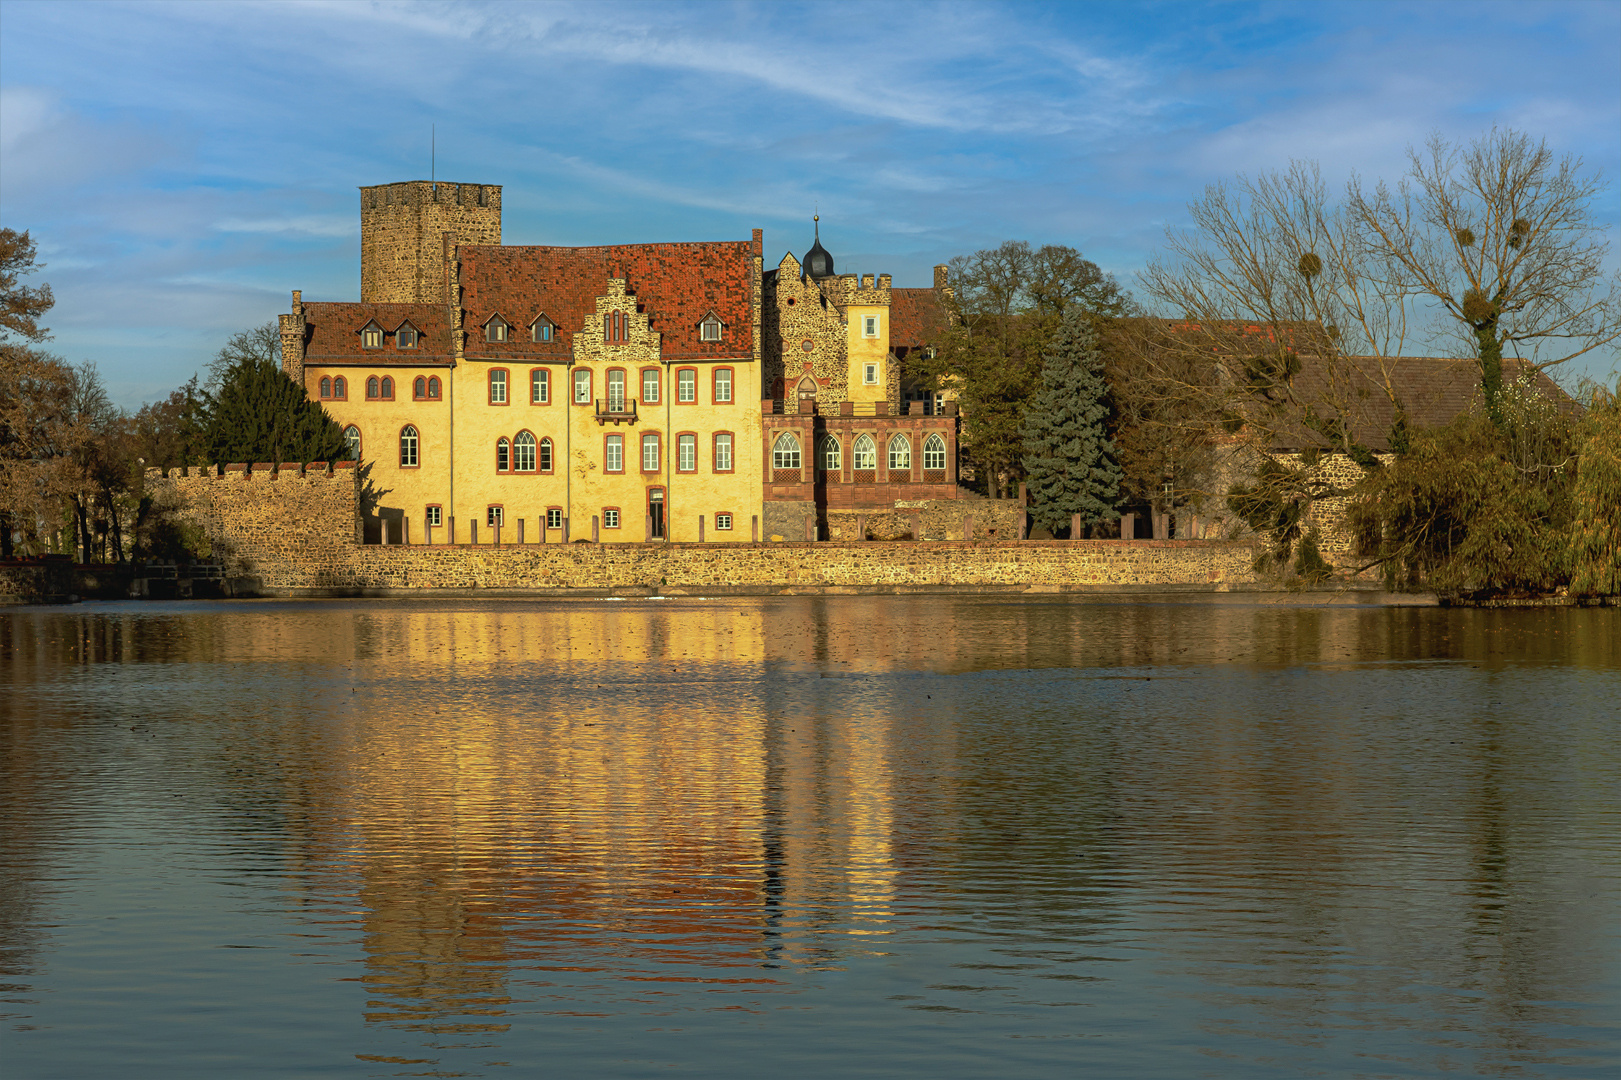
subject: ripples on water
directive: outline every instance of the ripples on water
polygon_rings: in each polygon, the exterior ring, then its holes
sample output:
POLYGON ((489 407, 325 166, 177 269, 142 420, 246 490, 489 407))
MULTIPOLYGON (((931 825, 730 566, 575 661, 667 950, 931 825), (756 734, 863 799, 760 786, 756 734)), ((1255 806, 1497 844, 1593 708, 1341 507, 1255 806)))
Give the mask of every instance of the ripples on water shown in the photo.
POLYGON ((300 1075, 821 1076, 1594 1076, 1617 1063, 1617 748, 1621 634, 1614 611, 1500 612, 849 597, 610 602, 102 604, 0 614, 2 1059, 7 1077, 300 1075))

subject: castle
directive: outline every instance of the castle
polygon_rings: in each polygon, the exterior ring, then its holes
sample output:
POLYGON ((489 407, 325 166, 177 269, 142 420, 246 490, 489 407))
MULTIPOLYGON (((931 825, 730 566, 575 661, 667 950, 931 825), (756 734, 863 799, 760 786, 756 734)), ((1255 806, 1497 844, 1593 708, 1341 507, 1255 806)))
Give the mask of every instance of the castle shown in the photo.
POLYGON ((362 257, 360 302, 305 302, 298 290, 280 324, 283 369, 343 426, 353 457, 371 464, 370 482, 381 494, 373 530, 384 543, 554 543, 571 541, 743 541, 828 538, 828 515, 957 499, 958 426, 954 403, 902 391, 902 362, 942 325, 946 268, 937 266, 933 289, 894 289, 889 275, 838 274, 818 235, 802 261, 787 253, 774 270, 764 270, 762 230, 748 240, 569 247, 503 245, 500 186, 416 181, 361 188, 362 257))

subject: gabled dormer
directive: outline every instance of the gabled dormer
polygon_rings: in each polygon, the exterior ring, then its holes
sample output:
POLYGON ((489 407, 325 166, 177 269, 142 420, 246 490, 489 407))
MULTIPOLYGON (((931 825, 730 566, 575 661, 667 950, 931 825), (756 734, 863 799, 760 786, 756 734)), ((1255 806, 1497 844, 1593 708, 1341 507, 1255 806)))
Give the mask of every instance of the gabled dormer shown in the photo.
POLYGON ((551 343, 558 340, 556 324, 545 314, 541 312, 530 324, 531 341, 537 343, 551 343))
POLYGON ((419 330, 408 320, 401 323, 393 332, 395 343, 397 349, 412 350, 419 348, 421 336, 419 330))
POLYGON ((712 308, 699 322, 699 338, 702 343, 719 343, 722 339, 724 323, 712 308))
POLYGON ((497 312, 491 315, 483 325, 486 343, 507 343, 510 339, 511 325, 497 312))
POLYGON ((379 349, 383 347, 384 328, 374 320, 370 320, 358 331, 362 348, 369 349, 379 349))

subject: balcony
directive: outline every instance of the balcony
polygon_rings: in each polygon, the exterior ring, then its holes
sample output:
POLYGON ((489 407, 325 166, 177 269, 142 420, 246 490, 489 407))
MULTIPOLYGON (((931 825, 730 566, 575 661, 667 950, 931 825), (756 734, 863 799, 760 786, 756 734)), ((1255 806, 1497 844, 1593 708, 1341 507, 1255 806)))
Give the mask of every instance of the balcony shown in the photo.
POLYGON ((595 418, 600 425, 610 422, 617 424, 624 423, 634 424, 638 421, 637 402, 634 398, 622 401, 614 401, 607 399, 595 399, 595 418))

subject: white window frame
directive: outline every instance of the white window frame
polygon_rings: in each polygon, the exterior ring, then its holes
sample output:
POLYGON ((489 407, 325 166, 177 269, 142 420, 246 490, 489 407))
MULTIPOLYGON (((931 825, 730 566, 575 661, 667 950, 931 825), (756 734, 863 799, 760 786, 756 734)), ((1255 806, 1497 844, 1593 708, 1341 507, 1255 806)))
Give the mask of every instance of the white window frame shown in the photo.
POLYGON ((696 435, 688 433, 677 435, 678 447, 678 472, 696 472, 696 435))
POLYGON ((703 320, 700 326, 700 340, 704 342, 719 342, 722 337, 722 324, 718 318, 712 316, 703 320))
POLYGON ((797 470, 801 468, 802 448, 797 436, 790 432, 783 432, 773 443, 772 452, 773 470, 797 470))
POLYGON ((512 448, 512 472, 535 472, 537 468, 537 451, 538 443, 531 432, 521 432, 514 437, 512 448))
POLYGON ((862 434, 855 439, 852 448, 852 469, 858 471, 876 471, 877 453, 875 441, 868 435, 862 434), (871 456, 864 458, 864 453, 871 456))
POLYGON ((941 471, 947 468, 947 448, 944 438, 937 433, 928 436, 924 443, 923 454, 923 467, 925 471, 941 471))
POLYGON ((837 437, 829 434, 824 436, 821 443, 819 458, 824 472, 834 473, 842 471, 842 445, 837 437))
POLYGON ((488 372, 489 404, 506 404, 508 399, 507 394, 507 380, 508 374, 505 370, 495 369, 488 372))
POLYGON ((660 443, 659 436, 654 433, 644 433, 641 437, 641 450, 642 472, 655 473, 660 470, 660 443))
POLYGON ((697 370, 690 368, 678 370, 677 385, 678 392, 677 399, 678 403, 693 403, 696 399, 696 382, 697 370))
POLYGON ((562 509, 554 507, 546 509, 546 528, 551 529, 562 529, 562 509))
POLYGON ((730 472, 733 468, 733 435, 729 433, 718 433, 714 438, 714 470, 718 472, 730 472))
POLYGON ((622 369, 614 369, 607 373, 606 401, 609 412, 617 413, 625 411, 626 394, 626 372, 622 369))
POLYGON ((577 368, 573 376, 573 400, 576 405, 591 403, 591 373, 589 369, 583 368, 577 368))
POLYGON ((616 434, 610 434, 605 441, 605 455, 604 468, 607 473, 620 473, 624 471, 624 457, 623 436, 616 434))
POLYGON ((504 507, 499 505, 488 505, 487 510, 486 521, 488 527, 496 527, 504 524, 504 507))
POLYGON ((732 393, 733 369, 724 367, 715 369, 713 379, 715 404, 730 403, 733 399, 732 393))
POLYGON ((406 425, 400 432, 400 464, 401 468, 419 466, 419 434, 414 425, 406 425))
POLYGON ((437 528, 442 526, 442 507, 439 505, 430 505, 425 507, 425 522, 427 526, 437 528))
POLYGON ((912 449, 909 438, 902 434, 897 434, 889 440, 887 451, 888 463, 888 469, 896 471, 911 471, 912 449))
POLYGON ((620 510, 617 508, 604 508, 602 514, 602 524, 603 528, 620 528, 620 510))
POLYGON ((362 443, 362 434, 356 425, 350 425, 342 432, 345 443, 345 449, 348 460, 359 460, 362 443))
POLYGON ((662 379, 662 373, 657 369, 643 369, 641 376, 641 400, 643 404, 657 404, 660 398, 662 379))
POLYGON ((869 362, 864 364, 863 381, 864 385, 878 385, 880 380, 879 377, 879 365, 875 362, 869 362))
POLYGON ((733 516, 729 513, 717 513, 715 516, 715 527, 717 531, 730 531, 733 526, 733 516))
POLYGON ((542 368, 532 369, 531 378, 531 398, 532 404, 549 404, 549 370, 542 368))
POLYGON ((878 338, 880 323, 879 316, 873 315, 863 316, 863 336, 866 338, 878 338))

